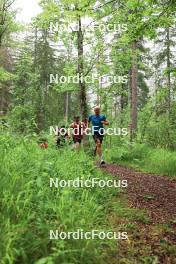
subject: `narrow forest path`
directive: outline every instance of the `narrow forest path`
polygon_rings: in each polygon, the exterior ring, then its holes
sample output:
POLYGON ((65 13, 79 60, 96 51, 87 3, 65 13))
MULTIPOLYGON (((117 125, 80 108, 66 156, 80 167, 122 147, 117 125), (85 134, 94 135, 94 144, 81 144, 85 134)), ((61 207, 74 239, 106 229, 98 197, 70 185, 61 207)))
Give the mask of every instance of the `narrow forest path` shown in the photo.
MULTIPOLYGON (((144 210, 149 220, 147 222, 139 219, 136 214, 133 218, 127 218, 129 217, 122 218, 117 215, 109 215, 109 219, 115 228, 119 226, 122 226, 128 234, 129 240, 121 240, 118 245, 117 254, 112 256, 111 264, 142 264, 146 263, 157 264, 176 264, 176 231, 175 233, 176 226, 176 222, 174 219, 176 216, 176 180, 165 176, 160 176, 147 173, 139 172, 134 169, 113 164, 107 164, 105 168, 102 168, 103 171, 114 176, 128 181, 128 186, 125 192, 125 199, 129 208, 135 208, 144 210)), ((117 201, 118 203, 120 198, 118 195, 117 201)))
POLYGON ((136 207, 134 208, 144 209, 148 212, 150 219, 154 222, 161 223, 176 218, 176 180, 165 176, 161 176, 153 175, 148 173, 138 172, 134 169, 122 166, 111 164, 107 164, 103 170, 115 176, 117 176, 128 181, 127 193, 129 199, 130 207, 136 207))

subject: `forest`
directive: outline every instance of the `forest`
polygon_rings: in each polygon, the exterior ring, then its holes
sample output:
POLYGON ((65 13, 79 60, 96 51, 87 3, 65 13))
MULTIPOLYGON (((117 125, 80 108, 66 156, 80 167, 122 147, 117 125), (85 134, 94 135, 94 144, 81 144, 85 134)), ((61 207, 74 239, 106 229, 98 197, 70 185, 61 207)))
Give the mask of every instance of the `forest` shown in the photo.
POLYGON ((19 21, 20 5, 28 0, 0 0, 0 189, 0 226, 1 230, 0 249, 0 264, 145 264, 176 264, 176 0, 31 0, 30 8, 31 18, 29 23, 19 21), (103 136, 95 130, 96 124, 106 132, 103 136), (34 1, 38 6, 40 12, 33 16, 34 1), (78 134, 74 134, 74 129, 78 129, 78 134))

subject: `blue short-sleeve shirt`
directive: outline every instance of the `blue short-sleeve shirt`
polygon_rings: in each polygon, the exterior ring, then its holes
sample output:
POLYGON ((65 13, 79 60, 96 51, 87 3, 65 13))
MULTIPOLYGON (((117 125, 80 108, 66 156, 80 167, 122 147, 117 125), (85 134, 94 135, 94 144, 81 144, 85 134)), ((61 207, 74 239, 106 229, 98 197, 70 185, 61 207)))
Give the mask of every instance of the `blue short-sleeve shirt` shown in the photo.
POLYGON ((97 115, 99 116, 95 115, 90 115, 88 120, 92 123, 92 126, 95 133, 97 132, 98 134, 99 130, 100 130, 104 128, 103 123, 102 125, 101 121, 106 121, 106 116, 104 115, 97 115))

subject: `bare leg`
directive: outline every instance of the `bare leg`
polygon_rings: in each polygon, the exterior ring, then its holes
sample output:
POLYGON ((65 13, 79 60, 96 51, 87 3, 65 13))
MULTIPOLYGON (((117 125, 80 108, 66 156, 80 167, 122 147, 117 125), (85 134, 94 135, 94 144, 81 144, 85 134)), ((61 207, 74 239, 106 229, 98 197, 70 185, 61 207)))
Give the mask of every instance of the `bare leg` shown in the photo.
POLYGON ((105 165, 105 163, 103 159, 102 152, 102 145, 99 139, 97 139, 96 142, 96 154, 99 156, 101 165, 105 165))
POLYGON ((100 158, 101 160, 102 156, 102 150, 101 143, 99 139, 97 139, 96 142, 96 153, 100 158))

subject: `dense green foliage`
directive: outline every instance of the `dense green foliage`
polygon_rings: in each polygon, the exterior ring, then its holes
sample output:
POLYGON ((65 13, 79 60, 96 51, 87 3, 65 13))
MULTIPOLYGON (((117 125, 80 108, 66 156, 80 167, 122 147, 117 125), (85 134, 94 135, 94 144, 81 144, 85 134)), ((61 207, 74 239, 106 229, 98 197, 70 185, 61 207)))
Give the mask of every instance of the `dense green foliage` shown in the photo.
POLYGON ((100 104, 103 111, 111 122, 118 126, 128 127, 131 134, 131 129, 135 130, 139 142, 172 149, 176 148, 175 134, 176 130, 175 113, 175 83, 176 79, 174 55, 175 39, 175 5, 173 1, 139 1, 135 0, 99 1, 77 1, 73 0, 67 1, 48 0, 40 1, 41 12, 34 18, 31 24, 24 27, 18 27, 11 20, 16 17, 11 0, 1 0, 2 4, 0 10, 5 19, 0 29, 1 42, 0 47, 0 93, 2 98, 0 104, 1 115, 8 120, 9 124, 15 132, 20 132, 25 134, 47 130, 50 125, 68 125, 75 114, 82 114, 83 107, 88 114, 93 104, 100 104), (79 83, 50 83, 50 74, 61 76, 74 76, 79 73, 85 77, 95 74, 99 76, 126 76, 128 82, 110 83, 99 83, 97 79, 92 83, 84 83, 82 88, 79 83), (17 36, 20 32, 27 31, 27 36, 17 41, 9 34, 17 31, 17 36), (53 32, 51 28, 51 22, 53 26, 53 32), (81 28, 76 27, 79 23, 81 28))
MULTIPOLYGON (((113 210, 112 196, 119 190, 112 188, 64 188, 49 188, 49 177, 53 178, 57 177, 64 180, 80 178, 87 179, 95 178, 104 179, 106 176, 96 169, 94 164, 90 158, 86 157, 84 153, 78 154, 68 149, 62 150, 58 150, 51 146, 45 150, 41 149, 36 143, 31 140, 23 138, 19 139, 10 136, 1 136, 0 141, 1 164, 0 171, 1 176, 0 181, 0 198, 1 202, 0 209, 3 213, 0 218, 1 232, 1 236, 0 255, 1 263, 39 263, 102 263, 106 259, 107 249, 112 250, 115 245, 115 241, 87 240, 49 240, 49 229, 53 230, 57 229, 66 232, 81 229, 85 231, 96 230, 110 231, 112 229, 107 220, 107 213, 113 210), (103 251, 106 247, 106 252, 103 251)), ((119 204, 119 208, 123 206, 119 204)))

